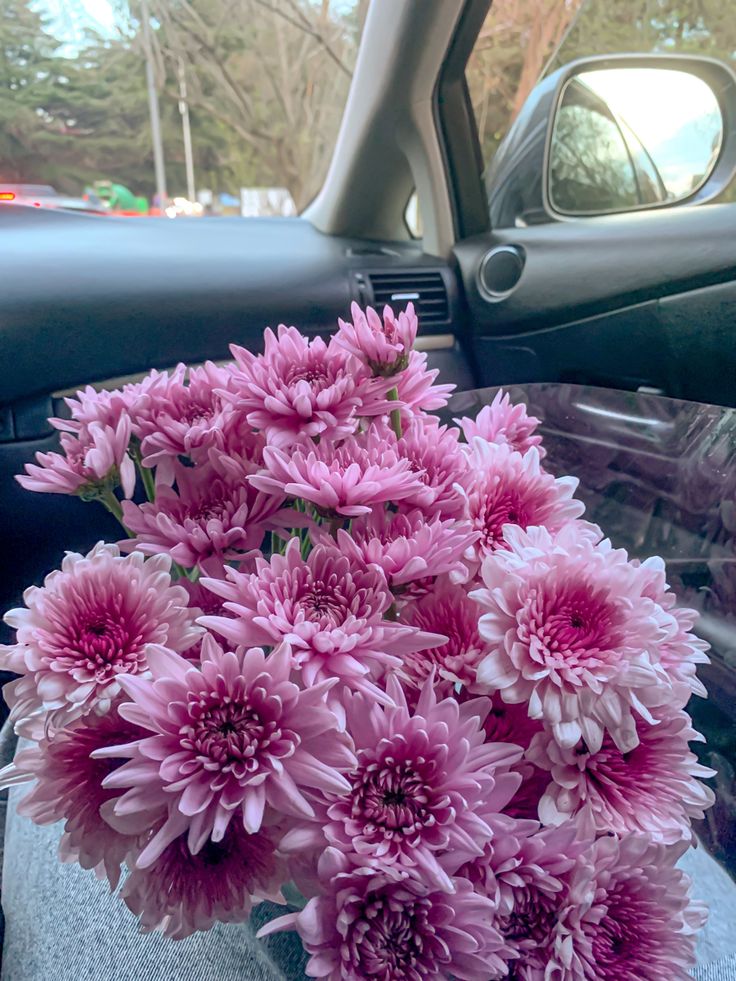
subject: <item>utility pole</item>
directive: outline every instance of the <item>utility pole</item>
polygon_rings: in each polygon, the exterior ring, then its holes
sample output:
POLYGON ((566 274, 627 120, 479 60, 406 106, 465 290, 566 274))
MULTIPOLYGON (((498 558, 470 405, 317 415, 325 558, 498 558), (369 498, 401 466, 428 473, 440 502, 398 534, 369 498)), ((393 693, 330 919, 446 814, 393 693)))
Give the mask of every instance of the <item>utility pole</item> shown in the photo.
POLYGON ((158 99, 156 85, 150 29, 150 17, 147 0, 141 0, 141 13, 148 93, 149 107, 156 185, 160 208, 162 215, 168 201, 158 99))
POLYGON ((187 190, 188 201, 195 202, 195 187, 192 143, 187 93, 184 60, 180 57, 178 61, 179 95, 179 110, 182 120, 182 125, 185 159, 187 190))

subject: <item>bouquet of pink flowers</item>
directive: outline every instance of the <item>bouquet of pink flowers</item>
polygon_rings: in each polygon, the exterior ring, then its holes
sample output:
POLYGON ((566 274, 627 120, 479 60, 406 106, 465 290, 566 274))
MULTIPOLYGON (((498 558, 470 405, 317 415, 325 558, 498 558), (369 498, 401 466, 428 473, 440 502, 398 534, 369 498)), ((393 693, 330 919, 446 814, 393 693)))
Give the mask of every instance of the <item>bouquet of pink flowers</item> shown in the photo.
POLYGON ((354 308, 328 343, 285 326, 267 334, 261 356, 233 346, 233 362, 158 372, 116 391, 83 390, 69 403, 70 419, 52 421, 61 432, 61 452, 44 454, 17 479, 29 490, 73 494, 102 504, 122 522, 124 540, 71 554, 5 618, 17 640, 1 650, 0 666, 21 676, 4 689, 16 733, 30 740, 0 776, 2 787, 33 781, 20 810, 41 825, 64 821, 60 856, 106 877, 146 931, 158 928, 175 939, 223 922, 246 921, 254 904, 267 899, 287 907, 261 931, 296 930, 308 955, 311 978, 360 979, 685 979, 704 914, 676 862, 693 842, 691 824, 713 801, 689 741, 699 739, 684 708, 692 694, 706 694, 695 672, 707 646, 692 633, 695 613, 677 608, 661 560, 634 561, 584 518, 573 477, 556 478, 546 470, 537 421, 501 393, 476 416, 445 426, 435 414, 451 393, 414 347, 418 322, 411 307, 399 314, 354 308))

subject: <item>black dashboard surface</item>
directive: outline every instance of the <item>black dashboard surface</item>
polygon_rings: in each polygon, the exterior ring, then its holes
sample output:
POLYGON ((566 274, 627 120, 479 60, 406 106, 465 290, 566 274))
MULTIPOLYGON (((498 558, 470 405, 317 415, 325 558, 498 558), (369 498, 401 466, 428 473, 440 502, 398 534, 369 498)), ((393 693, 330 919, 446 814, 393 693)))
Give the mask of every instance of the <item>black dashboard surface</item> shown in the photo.
POLYGON ((360 294, 360 278, 365 270, 437 267, 438 260, 425 257, 416 243, 375 244, 325 236, 302 218, 213 218, 183 219, 123 218, 0 205, 0 365, 0 404, 81 384, 184 361, 227 357, 227 344, 233 341, 257 349, 265 326, 286 322, 311 332, 346 314, 353 299, 371 299, 360 294))

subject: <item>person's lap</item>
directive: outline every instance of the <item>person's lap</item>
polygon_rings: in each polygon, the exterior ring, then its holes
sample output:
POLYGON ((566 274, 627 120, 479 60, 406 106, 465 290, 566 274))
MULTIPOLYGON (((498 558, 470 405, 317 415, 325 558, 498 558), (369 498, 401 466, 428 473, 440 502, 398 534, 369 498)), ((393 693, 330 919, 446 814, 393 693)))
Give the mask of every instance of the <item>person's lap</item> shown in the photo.
MULTIPOLYGON (((267 904, 255 908, 252 925, 218 925, 209 932, 176 942, 157 934, 138 934, 135 920, 122 902, 110 895, 107 885, 75 865, 61 865, 57 856, 59 826, 41 828, 15 814, 15 806, 24 789, 18 787, 11 792, 6 822, 2 893, 6 924, 1 981, 244 981, 303 981, 305 957, 294 934, 280 934, 258 943, 253 936, 256 929, 276 911, 267 904)), ((687 854, 684 863, 695 881, 695 895, 710 904, 710 919, 698 942, 698 967, 693 975, 699 981, 736 981, 736 884, 702 848, 687 854)))
POLYGON ((304 959, 298 939, 292 934, 276 935, 265 942, 255 941, 254 932, 274 910, 265 904, 254 911, 253 924, 218 924, 210 931, 176 942, 157 934, 139 934, 136 920, 121 901, 110 894, 107 884, 76 865, 62 865, 57 856, 59 826, 39 827, 16 815, 15 806, 24 789, 11 791, 6 824, 2 898, 6 921, 1 981, 277 981, 302 981, 304 959))

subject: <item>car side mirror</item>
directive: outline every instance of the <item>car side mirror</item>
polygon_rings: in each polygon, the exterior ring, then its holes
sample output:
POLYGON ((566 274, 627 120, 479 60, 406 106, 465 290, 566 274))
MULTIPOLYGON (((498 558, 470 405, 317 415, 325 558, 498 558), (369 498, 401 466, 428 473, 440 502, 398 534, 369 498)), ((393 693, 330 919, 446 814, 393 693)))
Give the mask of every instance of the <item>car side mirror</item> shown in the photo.
POLYGON ((727 187, 736 172, 736 75, 728 66, 709 58, 662 55, 617 55, 582 59, 563 67, 540 83, 532 92, 499 149, 486 176, 492 227, 506 227, 574 218, 701 203, 717 196, 727 187))

